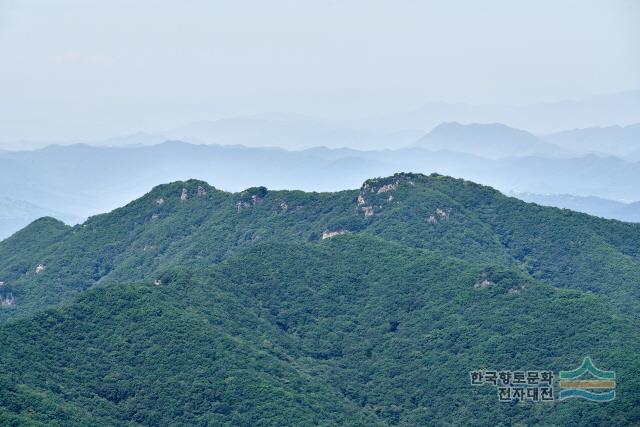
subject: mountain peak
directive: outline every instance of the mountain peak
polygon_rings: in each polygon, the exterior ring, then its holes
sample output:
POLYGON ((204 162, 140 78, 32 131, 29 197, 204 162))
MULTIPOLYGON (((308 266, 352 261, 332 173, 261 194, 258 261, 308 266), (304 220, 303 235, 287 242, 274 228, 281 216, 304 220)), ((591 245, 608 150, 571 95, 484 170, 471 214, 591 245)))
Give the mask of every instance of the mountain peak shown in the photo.
POLYGON ((472 154, 487 158, 495 159, 507 157, 519 157, 536 154, 562 154, 562 150, 552 144, 543 142, 537 137, 529 132, 499 123, 479 123, 463 124, 456 122, 446 122, 436 126, 433 130, 418 141, 417 145, 421 147, 436 151, 445 150, 472 154))
POLYGON ((425 183, 430 179, 444 176, 434 173, 427 175, 422 173, 400 172, 401 173, 396 173, 390 176, 371 178, 364 181, 360 189, 362 191, 377 191, 384 186, 395 185, 402 183, 406 183, 410 185, 414 185, 418 183, 425 183))

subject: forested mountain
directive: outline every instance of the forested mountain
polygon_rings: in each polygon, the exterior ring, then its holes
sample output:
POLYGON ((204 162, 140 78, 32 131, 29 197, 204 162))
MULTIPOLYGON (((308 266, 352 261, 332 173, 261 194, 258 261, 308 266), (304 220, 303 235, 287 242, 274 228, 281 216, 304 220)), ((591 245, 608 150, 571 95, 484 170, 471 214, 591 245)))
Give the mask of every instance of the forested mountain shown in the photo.
POLYGON ((11 423, 77 425, 220 425, 478 425, 495 424, 626 425, 640 422, 639 333, 640 225, 605 220, 578 213, 528 204, 471 182, 438 175, 400 174, 366 181, 360 189, 329 193, 309 193, 253 187, 238 193, 222 192, 202 181, 191 180, 163 185, 125 206, 71 228, 51 218, 40 219, 0 244, 1 320, 0 416, 11 423), (470 369, 572 369, 587 355, 616 371, 618 399, 605 405, 576 401, 550 403, 498 402, 495 388, 469 386, 470 369))

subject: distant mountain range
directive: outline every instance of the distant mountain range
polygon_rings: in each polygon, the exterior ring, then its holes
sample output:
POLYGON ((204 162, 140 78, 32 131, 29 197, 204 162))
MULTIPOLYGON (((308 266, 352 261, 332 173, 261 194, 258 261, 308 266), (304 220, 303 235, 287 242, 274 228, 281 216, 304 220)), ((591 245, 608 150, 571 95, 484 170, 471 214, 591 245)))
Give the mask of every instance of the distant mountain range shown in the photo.
POLYGON ((6 197, 0 197, 0 240, 5 238, 39 218, 46 216, 53 216, 67 223, 74 224, 81 221, 82 217, 77 217, 73 215, 42 207, 23 200, 16 200, 6 197))
MULTIPOLYGON (((626 162, 618 158, 593 155, 571 158, 532 155, 491 159, 477 155, 447 150, 432 151, 420 146, 395 150, 366 151, 320 147, 299 151, 291 151, 275 148, 254 148, 239 146, 197 145, 174 141, 156 145, 120 147, 95 147, 86 145, 52 146, 34 151, 0 152, 0 194, 14 200, 21 200, 40 207, 49 212, 63 212, 62 219, 73 217, 82 218, 112 209, 142 195, 146 189, 158 182, 198 177, 217 184, 220 188, 235 191, 262 183, 272 188, 296 188, 309 191, 334 191, 356 185, 368 176, 384 176, 400 171, 436 172, 469 179, 495 187, 505 192, 544 194, 570 194, 578 196, 594 196, 606 199, 635 201, 640 200, 640 167, 638 163, 626 162)), ((453 128, 463 131, 453 135, 465 135, 468 128, 457 125, 448 125, 434 133, 444 140, 443 131, 453 128)), ((527 135, 523 134, 523 143, 535 146, 536 142, 527 135)), ((496 125, 486 125, 482 131, 495 129, 496 125)), ((462 151, 465 145, 461 142, 455 147, 462 151)), ((510 129, 499 127, 501 132, 511 133, 510 129)), ((6 226, 5 230, 18 230, 13 226, 6 226)))
POLYGON ((640 161, 640 123, 623 127, 615 126, 600 128, 596 127, 570 130, 552 134, 537 136, 529 132, 497 123, 485 124, 462 124, 453 122, 440 124, 418 141, 418 146, 432 150, 448 150, 467 153, 489 158, 521 157, 535 155, 551 157, 573 157, 594 154, 604 156, 614 156, 631 161, 640 161))
POLYGON ((409 145, 419 138, 422 132, 418 130, 399 130, 384 132, 355 128, 334 121, 287 115, 260 115, 262 116, 230 118, 213 121, 199 121, 166 131, 162 134, 168 139, 187 141, 200 144, 241 145, 257 147, 284 147, 288 149, 303 149, 315 146, 327 146, 333 148, 348 147, 360 149, 379 149, 383 148, 394 149, 409 145))
MULTIPOLYGON (((340 119, 280 113, 235 116, 187 122, 182 125, 165 128, 158 127, 142 132, 135 130, 115 136, 88 139, 79 137, 65 139, 58 136, 40 135, 36 141, 25 140, 24 136, 12 136, 10 129, 4 129, 0 146, 17 150, 31 149, 53 144, 86 143, 103 146, 144 145, 155 144, 168 140, 181 140, 190 142, 222 145, 275 146, 291 149, 303 149, 315 146, 327 146, 332 148, 347 147, 363 150, 380 149, 396 149, 413 144, 424 135, 443 123, 487 124, 498 123, 539 136, 545 142, 558 142, 560 148, 573 150, 623 155, 632 154, 625 150, 606 150, 608 141, 628 140, 628 136, 615 136, 618 132, 627 133, 640 121, 640 90, 596 96, 580 100, 573 100, 526 106, 478 106, 440 102, 428 104, 414 111, 353 119, 340 119), (587 148, 585 141, 595 139, 602 140, 587 148)), ((635 150, 634 159, 640 160, 639 152, 635 150)), ((638 138, 632 135, 631 145, 638 138)))
POLYGON ((270 117, 240 118, 197 122, 159 134, 139 133, 113 138, 93 144, 99 146, 128 146, 153 145, 169 140, 180 140, 198 144, 239 145, 254 147, 292 147, 300 149, 317 146, 325 146, 336 149, 344 147, 361 150, 398 149, 415 145, 431 150, 447 150, 472 154, 488 158, 520 157, 535 155, 554 157, 573 157, 589 154, 610 155, 633 161, 640 161, 640 124, 625 126, 594 127, 568 130, 550 134, 536 135, 528 131, 511 127, 500 123, 470 123, 448 122, 439 124, 426 133, 417 130, 399 131, 388 133, 358 130, 329 122, 304 118, 270 117))
POLYGON ((501 123, 511 127, 526 129, 534 134, 543 135, 560 132, 569 129, 633 125, 640 120, 640 90, 606 94, 582 99, 523 106, 480 106, 440 102, 428 104, 416 110, 404 113, 371 117, 350 121, 349 124, 354 127, 384 132, 401 129, 417 129, 426 132, 443 122, 480 123, 501 123))
POLYGON ((596 197, 584 197, 565 194, 555 195, 545 195, 526 193, 512 193, 511 195, 525 201, 545 206, 550 206, 577 211, 604 218, 616 219, 629 222, 640 222, 640 202, 627 203, 596 197))
POLYGON ((543 141, 531 133, 497 123, 491 124, 472 124, 464 125, 456 122, 440 124, 417 142, 418 146, 431 150, 447 150, 472 154, 488 158, 521 157, 535 155, 557 156, 562 155, 567 156, 568 153, 557 146, 543 141))
POLYGON ((601 128, 597 127, 570 130, 544 136, 543 139, 548 142, 575 153, 596 153, 616 156, 631 160, 640 160, 640 124, 625 126, 613 126, 601 128))

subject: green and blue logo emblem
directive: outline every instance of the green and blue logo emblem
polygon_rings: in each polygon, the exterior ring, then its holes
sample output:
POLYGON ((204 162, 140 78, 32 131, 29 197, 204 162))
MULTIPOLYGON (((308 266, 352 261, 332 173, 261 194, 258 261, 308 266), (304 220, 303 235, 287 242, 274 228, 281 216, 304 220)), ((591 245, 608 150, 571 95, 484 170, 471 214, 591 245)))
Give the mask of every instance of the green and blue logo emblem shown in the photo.
POLYGON ((560 371, 559 376, 560 381, 559 384, 560 387, 559 400, 563 400, 571 398, 580 398, 593 401, 602 402, 614 400, 616 395, 615 390, 616 384, 614 371, 605 371, 597 368, 593 363, 589 357, 585 357, 581 365, 576 369, 569 371, 560 371))

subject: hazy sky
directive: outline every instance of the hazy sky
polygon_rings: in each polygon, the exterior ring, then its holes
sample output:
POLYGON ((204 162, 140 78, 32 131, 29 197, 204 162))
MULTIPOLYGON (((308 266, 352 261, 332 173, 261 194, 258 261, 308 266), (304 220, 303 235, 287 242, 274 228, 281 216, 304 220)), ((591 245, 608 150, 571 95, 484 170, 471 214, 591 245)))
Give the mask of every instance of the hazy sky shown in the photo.
POLYGON ((476 104, 530 104, 640 88, 640 1, 536 0, 532 1, 306 0, 207 0, 156 1, 136 0, 0 0, 0 139, 34 139, 97 138, 138 130, 160 130, 193 120, 272 111, 339 117, 351 117, 410 110, 432 101, 462 102, 476 104))

